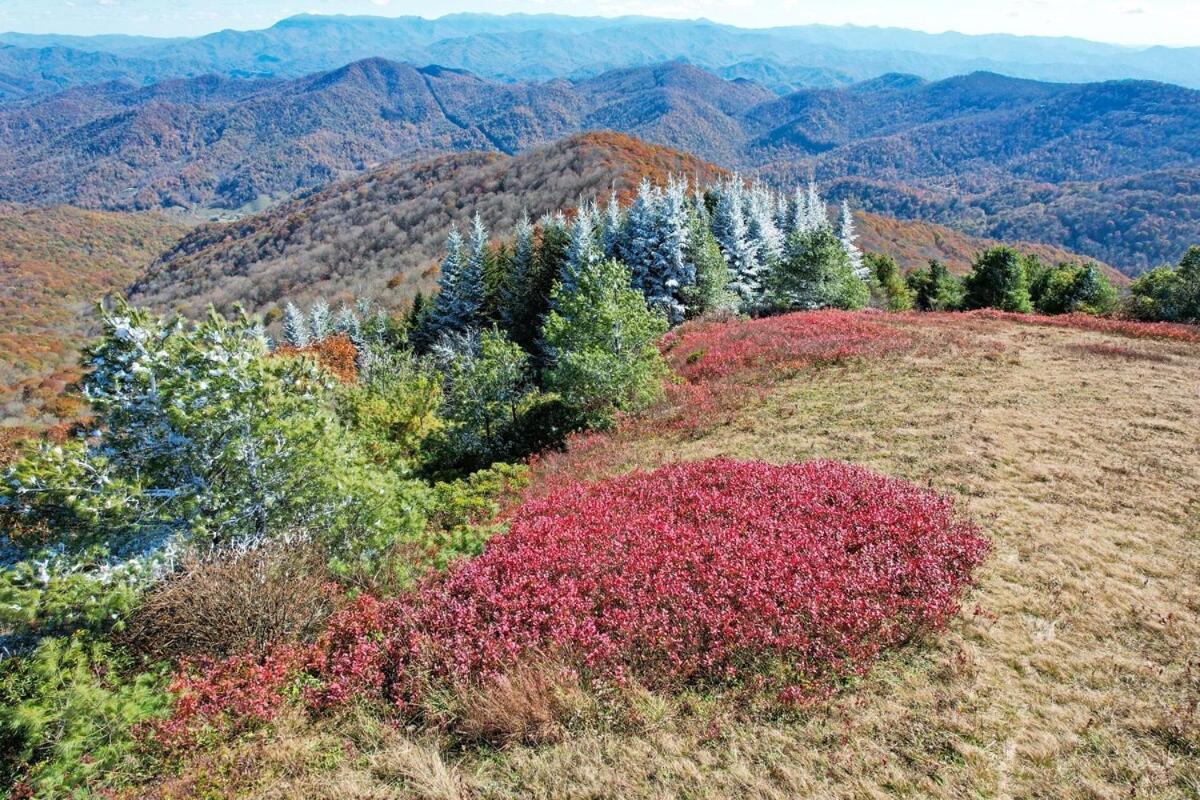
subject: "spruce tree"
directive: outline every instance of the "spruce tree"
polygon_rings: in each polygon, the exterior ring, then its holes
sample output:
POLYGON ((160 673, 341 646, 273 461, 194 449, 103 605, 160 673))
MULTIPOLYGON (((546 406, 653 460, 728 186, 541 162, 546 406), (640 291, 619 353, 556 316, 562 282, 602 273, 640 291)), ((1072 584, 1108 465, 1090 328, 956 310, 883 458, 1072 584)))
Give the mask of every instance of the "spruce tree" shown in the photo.
POLYGON ((855 275, 861 279, 868 277, 869 270, 864 267, 862 252, 856 245, 857 236, 855 229, 853 217, 848 201, 844 200, 841 205, 841 220, 839 237, 846 252, 855 275))
POLYGON ((311 305, 309 313, 311 337, 314 342, 322 341, 331 335, 331 313, 329 305, 324 299, 320 299, 311 305))
POLYGON ((288 301, 285 306, 283 321, 284 338, 286 343, 292 347, 301 348, 305 347, 311 342, 311 334, 304 314, 293 302, 288 301))

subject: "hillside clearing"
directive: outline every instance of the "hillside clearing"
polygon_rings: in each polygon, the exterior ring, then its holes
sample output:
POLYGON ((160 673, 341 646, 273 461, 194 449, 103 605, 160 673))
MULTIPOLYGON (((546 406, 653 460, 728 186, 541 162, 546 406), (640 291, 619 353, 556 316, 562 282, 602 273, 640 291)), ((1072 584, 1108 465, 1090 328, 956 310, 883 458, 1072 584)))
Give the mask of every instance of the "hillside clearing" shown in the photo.
POLYGON ((619 443, 612 452, 586 456, 609 471, 724 455, 782 463, 820 458, 844 460, 951 492, 982 523, 995 548, 960 616, 939 640, 904 649, 831 701, 786 717, 745 712, 734 699, 642 697, 640 718, 620 725, 580 726, 556 744, 448 752, 441 741, 383 727, 354 714, 325 724, 285 721, 270 738, 218 753, 162 791, 171 797, 220 786, 258 797, 946 797, 1196 797, 1200 791, 1200 717, 1200 429, 1200 353, 1193 344, 1132 340, 1094 332, 1037 327, 975 317, 926 317, 895 322, 957 341, 950 355, 933 356, 928 348, 880 362, 861 362, 802 372, 738 414, 730 423, 691 439, 645 437, 619 443))

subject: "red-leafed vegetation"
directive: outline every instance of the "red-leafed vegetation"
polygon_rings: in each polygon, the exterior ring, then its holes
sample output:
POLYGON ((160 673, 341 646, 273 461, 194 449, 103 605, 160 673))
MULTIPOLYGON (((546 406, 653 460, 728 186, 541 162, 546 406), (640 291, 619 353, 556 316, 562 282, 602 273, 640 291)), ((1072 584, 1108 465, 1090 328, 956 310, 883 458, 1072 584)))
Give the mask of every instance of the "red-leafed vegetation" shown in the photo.
POLYGON ((782 701, 803 699, 828 689, 831 679, 866 669, 883 649, 945 624, 989 546, 947 497, 849 465, 829 461, 784 466, 721 459, 678 464, 592 484, 576 483, 513 511, 509 531, 492 540, 484 554, 432 577, 411 593, 386 601, 363 595, 336 615, 312 648, 280 650, 264 661, 237 659, 211 664, 179 677, 177 712, 164 731, 176 737, 217 719, 229 725, 271 716, 286 686, 303 684, 309 705, 325 708, 364 698, 396 704, 402 711, 419 705, 431 683, 468 684, 495 676, 523 660, 550 655, 587 675, 619 682, 631 678, 659 688, 753 680, 779 691, 782 701))
POLYGON ((1141 322, 1110 317, 1102 317, 1081 313, 1059 315, 1021 314, 988 309, 967 312, 969 316, 990 319, 1009 320, 1025 324, 1085 330, 1138 339, 1155 339, 1194 343, 1200 341, 1200 329, 1196 326, 1163 322, 1141 322))
POLYGON ((329 370, 341 383, 352 384, 358 379, 357 348, 349 338, 342 334, 324 339, 301 348, 288 345, 280 345, 274 353, 280 357, 293 357, 305 355, 311 355, 323 366, 329 370))

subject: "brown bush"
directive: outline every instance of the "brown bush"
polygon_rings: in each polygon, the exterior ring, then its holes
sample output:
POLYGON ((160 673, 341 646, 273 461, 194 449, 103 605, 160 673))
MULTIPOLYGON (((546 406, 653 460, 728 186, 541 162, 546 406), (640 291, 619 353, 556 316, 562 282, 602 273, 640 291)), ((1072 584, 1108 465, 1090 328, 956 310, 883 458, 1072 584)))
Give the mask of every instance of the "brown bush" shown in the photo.
POLYGON ((279 643, 313 639, 337 603, 336 593, 330 589, 326 563, 316 548, 308 545, 274 545, 253 551, 219 558, 197 559, 184 564, 178 573, 150 592, 133 615, 120 639, 133 650, 157 658, 176 660, 182 657, 222 657, 251 653, 260 654, 279 643))

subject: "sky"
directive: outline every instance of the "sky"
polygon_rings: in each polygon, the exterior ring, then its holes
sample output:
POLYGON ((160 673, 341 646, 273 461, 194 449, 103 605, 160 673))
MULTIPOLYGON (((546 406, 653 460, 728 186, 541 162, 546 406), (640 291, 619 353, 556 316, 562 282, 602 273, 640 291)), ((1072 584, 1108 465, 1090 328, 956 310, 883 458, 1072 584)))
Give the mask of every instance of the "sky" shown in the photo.
POLYGON ((0 31, 83 34, 120 33, 160 36, 195 36, 225 28, 248 29, 267 27, 280 19, 299 13, 438 16, 461 11, 500 13, 554 13, 587 16, 615 16, 630 14, 676 18, 704 18, 748 28, 811 23, 892 26, 934 32, 952 30, 967 33, 1004 33, 1070 36, 1129 45, 1200 45, 1200 0, 893 0, 607 0, 0 0, 0 31))

